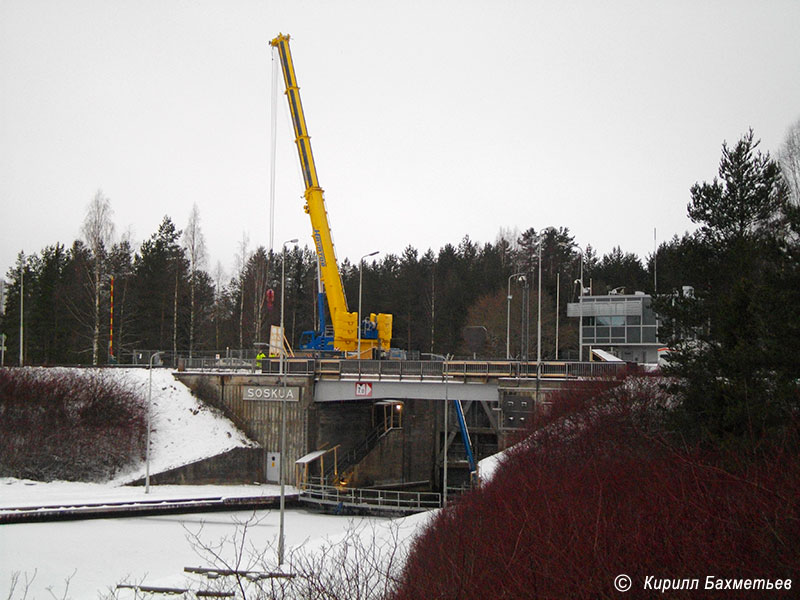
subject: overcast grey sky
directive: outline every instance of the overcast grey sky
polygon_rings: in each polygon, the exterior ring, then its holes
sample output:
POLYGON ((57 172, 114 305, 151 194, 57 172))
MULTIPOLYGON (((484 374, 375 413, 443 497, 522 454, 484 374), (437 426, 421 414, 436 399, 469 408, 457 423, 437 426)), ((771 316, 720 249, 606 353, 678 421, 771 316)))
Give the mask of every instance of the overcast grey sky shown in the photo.
MULTIPOLYGON (((661 240, 692 228, 685 215, 690 185, 715 176, 723 140, 734 142, 752 126, 764 149, 776 152, 800 109, 800 1, 528 1, 390 2, 374 1, 0 0, 0 275, 5 275, 21 249, 30 254, 58 241, 68 245, 78 237, 87 205, 99 188, 110 198, 118 235, 129 231, 137 244, 154 233, 165 214, 185 228, 193 202, 198 206, 212 266, 220 260, 230 274, 238 244, 246 231, 252 247, 269 244, 269 201, 271 51, 267 42, 280 32, 289 33, 310 135, 340 260, 378 251, 400 253, 409 243, 422 251, 469 237, 480 242, 494 241, 501 228, 568 226, 580 245, 592 244, 602 255, 616 245, 644 257, 653 249, 653 227, 661 240)), ((275 244, 296 237, 310 246, 311 227, 302 208, 303 188, 280 79, 275 244)))

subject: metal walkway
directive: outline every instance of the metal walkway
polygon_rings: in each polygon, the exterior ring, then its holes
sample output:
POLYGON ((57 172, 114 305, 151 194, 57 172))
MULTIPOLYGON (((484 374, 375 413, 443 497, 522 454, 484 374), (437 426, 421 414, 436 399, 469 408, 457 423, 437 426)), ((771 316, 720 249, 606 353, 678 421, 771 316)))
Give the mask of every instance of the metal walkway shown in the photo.
POLYGON ((396 514, 409 514, 427 511, 441 506, 441 494, 434 492, 416 492, 363 488, 339 488, 335 486, 314 484, 310 484, 300 491, 299 499, 301 503, 315 505, 328 511, 337 513, 396 514))

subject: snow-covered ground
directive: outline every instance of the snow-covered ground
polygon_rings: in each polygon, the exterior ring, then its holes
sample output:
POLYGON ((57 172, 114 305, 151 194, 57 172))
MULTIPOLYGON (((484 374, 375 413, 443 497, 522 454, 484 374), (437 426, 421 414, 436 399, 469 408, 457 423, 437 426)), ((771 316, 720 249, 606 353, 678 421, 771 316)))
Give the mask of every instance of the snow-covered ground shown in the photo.
MULTIPOLYGON (((180 586, 185 583, 184 566, 209 566, 207 557, 197 556, 197 539, 210 545, 234 537, 248 521, 248 542, 254 549, 275 548, 277 539, 279 512, 271 511, 197 514, 5 525, 0 526, 0 598, 8 597, 14 572, 20 574, 14 598, 22 598, 26 579, 32 581, 26 600, 53 598, 96 599, 123 580, 154 586, 180 586), (69 579, 68 593, 63 594, 69 579)), ((152 373, 153 428, 150 469, 151 475, 252 443, 221 414, 201 404, 168 370, 156 369, 152 373)), ((142 461, 108 483, 38 482, 0 478, 0 508, 146 499, 233 496, 278 495, 279 487, 269 485, 235 486, 152 486, 148 497, 142 488, 123 485, 144 476, 145 466, 142 461)), ((406 544, 430 516, 429 512, 403 519, 357 518, 326 515, 298 509, 287 510, 285 524, 287 555, 295 548, 316 548, 342 537, 354 527, 368 537, 387 538, 397 533, 406 544)), ((147 370, 121 369, 115 373, 141 388, 146 399, 149 383, 147 370)))
MULTIPOLYGON (((217 410, 209 407, 193 396, 188 388, 174 378, 171 371, 166 369, 152 369, 152 445, 150 470, 151 474, 167 470, 219 454, 235 448, 255 445, 217 410)), ((112 371, 130 385, 141 390, 143 398, 147 398, 150 388, 149 371, 145 369, 120 369, 112 371)), ((143 462, 115 478, 116 483, 121 484, 145 477, 145 466, 143 462)))
MULTIPOLYGON (((241 533, 243 523, 247 523, 247 546, 274 556, 279 528, 279 511, 271 511, 219 513, 4 525, 0 527, 0 597, 7 598, 14 571, 23 574, 14 598, 22 598, 21 590, 25 577, 34 579, 27 600, 52 598, 47 590, 51 587, 56 598, 61 599, 69 579, 67 599, 81 600, 101 597, 117 584, 124 582, 156 586, 184 587, 187 581, 184 567, 213 567, 208 555, 199 554, 194 536, 205 544, 214 545, 226 540, 222 550, 228 560, 233 558, 232 539, 241 533)), ((334 516, 294 509, 285 512, 285 533, 287 555, 301 546, 314 551, 326 542, 333 543, 354 528, 379 538, 390 538, 393 526, 397 526, 401 539, 407 542, 430 516, 426 513, 395 520, 376 518, 334 516)), ((133 593, 119 597, 133 598, 133 593)))
POLYGON ((488 482, 493 476, 495 472, 499 467, 507 451, 502 451, 478 461, 478 471, 481 482, 488 482))

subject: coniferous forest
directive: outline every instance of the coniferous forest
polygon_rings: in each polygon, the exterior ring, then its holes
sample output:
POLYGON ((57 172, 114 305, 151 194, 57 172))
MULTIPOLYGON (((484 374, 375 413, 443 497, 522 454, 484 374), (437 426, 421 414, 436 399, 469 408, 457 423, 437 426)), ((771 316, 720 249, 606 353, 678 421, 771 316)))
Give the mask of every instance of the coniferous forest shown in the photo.
MULTIPOLYGON (((245 237, 239 245, 234 274, 225 276, 221 267, 207 268, 199 209, 195 206, 183 230, 170 215, 164 217, 156 232, 139 244, 129 239, 114 239, 111 202, 100 190, 88 203, 80 238, 67 245, 59 240, 30 256, 19 254, 16 265, 6 273, 6 299, 1 331, 6 334, 6 364, 16 364, 19 354, 20 304, 24 300, 24 364, 98 364, 131 362, 134 352, 160 350, 188 356, 231 349, 253 349, 255 343, 269 341, 269 327, 280 322, 281 254, 261 247, 250 250, 245 237), (113 349, 110 342, 113 282, 113 349)), ((695 184, 687 196, 698 194, 704 185, 710 201, 689 203, 689 215, 700 229, 662 242, 654 253, 642 258, 619 247, 600 257, 588 241, 576 240, 567 226, 544 227, 521 224, 500 232, 493 242, 477 243, 467 235, 436 250, 409 248, 363 264, 363 306, 368 310, 393 314, 393 346, 414 353, 470 355, 463 333, 466 326, 485 326, 488 338, 481 353, 484 357, 505 357, 508 326, 512 358, 536 357, 537 272, 541 243, 542 358, 556 359, 556 321, 558 325, 558 358, 577 358, 577 324, 566 316, 566 304, 577 299, 582 266, 584 286, 597 295, 622 287, 626 293, 641 291, 670 298, 685 285, 694 287, 701 296, 713 296, 735 284, 729 278, 731 261, 719 259, 721 242, 733 240, 737 255, 756 257, 769 235, 749 236, 751 226, 734 205, 727 213, 719 197, 725 187, 714 178, 714 184, 695 184), (707 224, 726 233, 710 235, 707 224), (715 219, 730 219, 731 225, 719 225, 715 219)), ((286 337, 295 346, 302 331, 313 329, 316 319, 316 264, 312 248, 296 246, 286 250, 286 337)), ((754 156, 758 142, 750 131, 738 144, 746 144, 741 162, 761 160, 784 185, 786 202, 792 195, 791 179, 768 154, 754 156)), ((358 264, 343 260, 339 267, 352 311, 356 306, 359 284, 358 264)), ((777 246, 798 243, 784 228, 774 228, 771 253, 781 251, 777 246)), ((785 211, 774 203, 752 218, 767 225, 785 211)), ((764 286, 788 287, 790 280, 777 273, 764 286)), ((778 299, 761 288, 752 288, 743 302, 755 302, 756 291, 778 299)), ((731 172, 732 181, 748 174, 731 172)))
MULTIPOLYGON (((24 289, 25 364, 104 364, 108 362, 113 278, 113 353, 122 362, 136 350, 168 350, 184 355, 238 348, 252 349, 255 342, 268 342, 270 326, 280 322, 281 254, 260 246, 239 260, 240 270, 224 280, 201 268, 193 269, 182 231, 168 215, 153 234, 137 248, 128 240, 92 249, 85 240, 74 240, 70 246, 57 242, 30 256, 19 255, 16 267, 6 273, 6 306, 1 329, 7 336, 7 364, 17 362, 19 342, 20 289, 24 289)), ((567 227, 537 229, 530 227, 521 234, 479 244, 467 237, 436 250, 407 247, 400 255, 390 254, 363 265, 363 307, 394 315, 392 346, 413 352, 464 355, 468 352, 462 333, 465 326, 485 326, 489 334, 484 356, 505 357, 507 289, 511 289, 511 354, 519 357, 521 330, 530 335, 525 346, 535 357, 537 292, 536 277, 539 240, 542 245, 543 356, 554 359, 556 300, 559 296, 559 357, 577 355, 577 329, 566 317, 566 304, 579 294, 581 250, 567 227), (523 317, 523 301, 529 308, 523 317)), ((316 259, 312 248, 296 246, 286 250, 286 335, 294 345, 303 331, 316 328, 316 259)), ((653 291, 652 256, 642 259, 619 248, 599 258, 589 244, 583 253, 584 282, 597 294, 622 286, 627 291, 653 291)), ((339 266, 352 311, 356 307, 359 281, 358 265, 345 259, 339 266)), ((688 241, 676 238, 660 246, 657 259, 666 261, 688 241)), ((665 268, 659 270, 659 287, 683 284, 665 268)))

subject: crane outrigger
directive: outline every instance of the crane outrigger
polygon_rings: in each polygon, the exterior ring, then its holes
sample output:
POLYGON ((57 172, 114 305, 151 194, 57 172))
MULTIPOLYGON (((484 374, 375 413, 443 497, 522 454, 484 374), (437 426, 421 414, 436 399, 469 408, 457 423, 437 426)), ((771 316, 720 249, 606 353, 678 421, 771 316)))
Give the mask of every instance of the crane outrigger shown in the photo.
POLYGON ((305 333, 306 339, 301 340, 301 348, 311 350, 334 350, 349 353, 361 349, 361 355, 372 356, 374 349, 386 352, 390 349, 392 333, 392 314, 372 314, 358 324, 358 314, 349 311, 332 240, 331 230, 322 189, 319 183, 289 45, 290 36, 280 34, 269 43, 279 53, 299 158, 305 186, 305 211, 311 218, 312 234, 317 256, 319 273, 333 327, 333 337, 326 333, 323 296, 320 290, 319 327, 317 331, 305 333))

